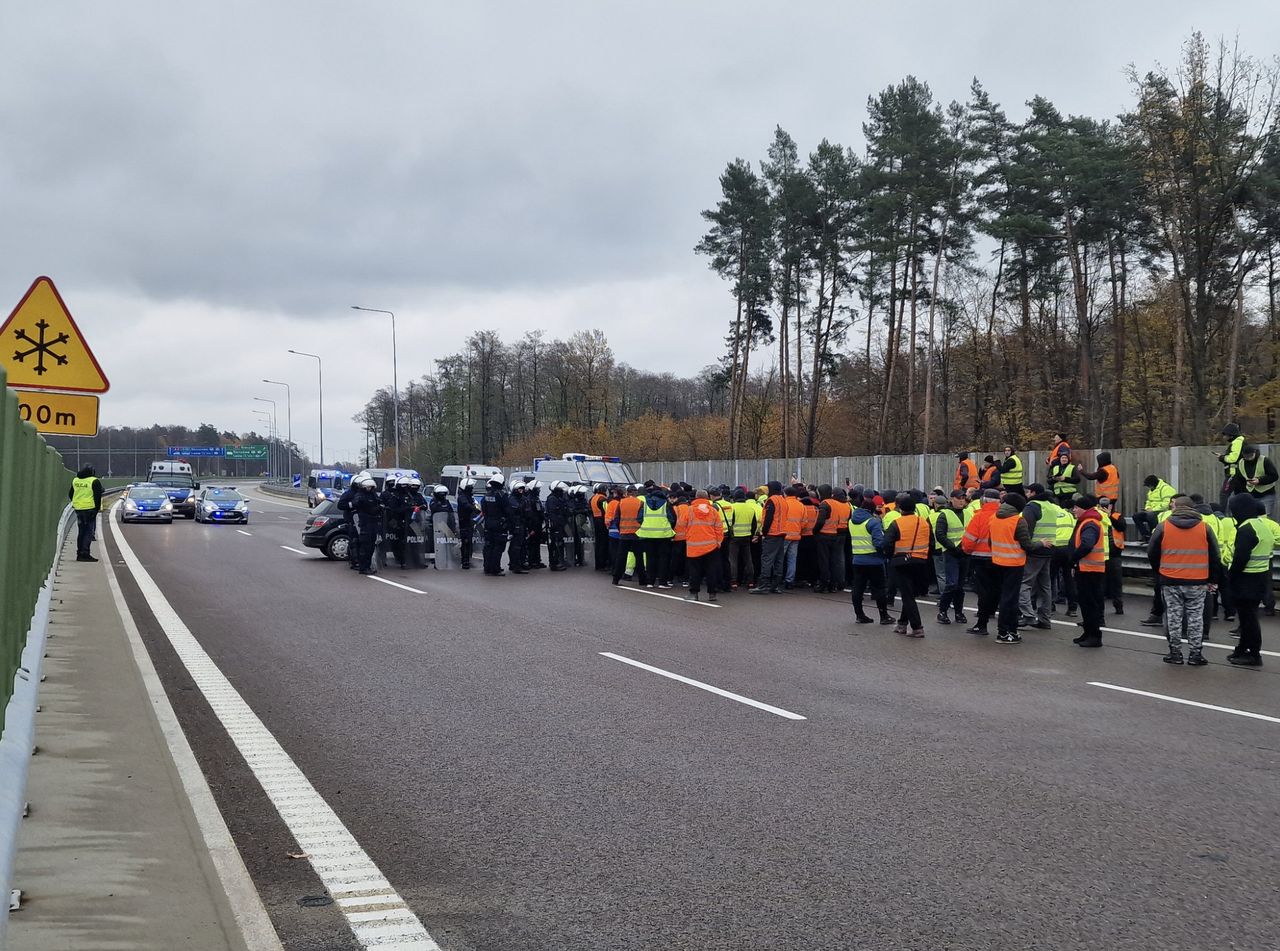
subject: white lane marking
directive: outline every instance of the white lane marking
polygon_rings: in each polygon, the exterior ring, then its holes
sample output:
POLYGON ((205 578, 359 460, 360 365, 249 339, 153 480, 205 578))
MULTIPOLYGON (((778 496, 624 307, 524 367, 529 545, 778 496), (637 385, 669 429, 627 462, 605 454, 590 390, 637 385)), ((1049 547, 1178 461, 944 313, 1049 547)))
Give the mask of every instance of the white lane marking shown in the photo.
POLYGON ((283 520, 290 520, 289 517, 283 516, 277 516, 278 519, 283 520))
POLYGON ((363 948, 382 949, 391 946, 389 938, 397 939, 395 946, 411 951, 442 951, 438 945, 337 816, 197 641, 133 552, 123 533, 114 533, 120 552, 161 629, 278 812, 303 853, 325 850, 340 840, 350 855, 339 862, 315 860, 310 863, 330 894, 350 894, 357 891, 372 891, 381 896, 393 896, 386 903, 404 911, 403 919, 397 919, 394 934, 388 932, 386 921, 372 922, 352 919, 340 906, 357 941, 363 948), (315 830, 314 822, 323 821, 323 832, 315 830))
POLYGON ((376 575, 368 575, 369 580, 373 580, 404 590, 420 594, 426 594, 428 592, 415 588, 396 582, 384 579, 376 575))
POLYGON ((301 555, 305 556, 309 554, 309 553, 303 550, 296 549, 289 546, 281 545, 280 548, 301 555))
POLYGON ((680 602, 704 607, 715 608, 721 607, 720 603, 714 603, 689 600, 682 596, 673 595, 644 589, 627 587, 620 585, 616 586, 612 586, 614 590, 625 591, 675 600, 680 602))
MULTIPOLYGON (((248 947, 262 951, 282 951, 282 945, 231 835, 192 749, 161 682, 122 592, 112 560, 103 556, 107 582, 159 726, 164 737, 214 868, 234 911, 234 916, 248 947)), ((122 503, 117 501, 103 521, 109 522, 112 536, 118 540, 120 534, 112 517, 122 503)))
POLYGON ((1088 682, 1088 685, 1166 701, 1189 706, 1280 724, 1280 717, 1277 717, 1175 697, 1102 682, 1088 682))
MULTIPOLYGON (((1120 634, 1168 642, 1165 634, 1161 634, 1108 627, 1103 626, 1099 629, 1104 632, 1120 634)), ((1203 647, 1227 650, 1234 650, 1235 646, 1234 642, 1220 643, 1216 641, 1205 641, 1203 647)), ((1059 620, 1051 618, 1049 623, 1067 627, 1078 627, 1076 620, 1059 620)), ((1264 650, 1259 652, 1267 656, 1280 657, 1280 652, 1264 650)), ((921 604, 936 605, 936 601, 917 599, 917 603, 921 604)))
POLYGON ((252 537, 252 533, 239 529, 235 530, 240 534, 245 536, 252 537))
POLYGON ((693 679, 610 652, 599 652, 602 656, 684 683, 791 720, 806 720, 806 717, 693 679))

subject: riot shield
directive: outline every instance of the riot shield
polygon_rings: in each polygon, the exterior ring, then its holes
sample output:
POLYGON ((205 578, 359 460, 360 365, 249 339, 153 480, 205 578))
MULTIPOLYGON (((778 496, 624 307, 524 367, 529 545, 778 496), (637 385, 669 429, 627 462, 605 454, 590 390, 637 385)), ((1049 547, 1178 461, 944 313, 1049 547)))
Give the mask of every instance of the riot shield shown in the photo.
POLYGON ((427 568, 427 527, 424 522, 424 513, 416 511, 408 523, 404 548, 407 566, 415 568, 427 568))
POLYGON ((577 513, 570 522, 568 529, 569 536, 566 540, 567 563, 574 566, 583 566, 594 565, 594 550, 595 546, 593 522, 587 513, 577 513))
POLYGON ((435 567, 440 570, 458 570, 461 564, 460 540, 455 530, 449 523, 456 517, 446 511, 432 514, 432 530, 433 534, 435 567))

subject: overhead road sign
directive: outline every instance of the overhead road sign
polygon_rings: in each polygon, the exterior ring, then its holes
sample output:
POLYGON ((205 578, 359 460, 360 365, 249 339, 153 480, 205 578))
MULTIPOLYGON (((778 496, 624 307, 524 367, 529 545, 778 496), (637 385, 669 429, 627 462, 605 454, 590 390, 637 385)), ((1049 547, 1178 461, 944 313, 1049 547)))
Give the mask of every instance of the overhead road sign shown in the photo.
POLYGON ((35 425, 41 435, 92 436, 98 435, 99 397, 92 395, 55 393, 14 389, 18 398, 20 418, 35 425))
POLYGON ((109 389, 109 382, 50 278, 42 276, 37 278, 0 329, 0 364, 5 367, 9 387, 101 393, 109 389))
POLYGON ((225 447, 225 458, 236 460, 266 460, 268 456, 268 447, 264 445, 244 445, 239 447, 231 446, 225 447))
POLYGON ((171 458, 178 457, 221 457, 225 455, 224 447, 167 447, 167 456, 171 458))

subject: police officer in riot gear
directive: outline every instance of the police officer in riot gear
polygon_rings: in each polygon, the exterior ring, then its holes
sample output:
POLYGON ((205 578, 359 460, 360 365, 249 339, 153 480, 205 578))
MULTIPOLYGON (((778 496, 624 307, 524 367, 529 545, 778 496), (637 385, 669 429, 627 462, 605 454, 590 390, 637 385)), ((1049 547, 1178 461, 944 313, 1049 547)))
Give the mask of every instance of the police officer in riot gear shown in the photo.
POLYGON ((480 504, 485 534, 483 553, 484 574, 491 576, 501 576, 505 574, 501 566, 501 555, 507 544, 508 536, 511 526, 512 505, 510 496, 505 488, 505 479, 501 474, 497 474, 488 481, 485 494, 480 504))
POLYGON ((565 532, 570 519, 570 502, 566 492, 566 484, 561 481, 556 481, 551 484, 550 493, 545 504, 548 553, 551 571, 566 571, 564 544, 565 532))
POLYGON ((479 513, 479 508, 474 498, 474 479, 467 478, 461 481, 458 487, 457 506, 458 531, 460 542, 461 569, 471 569, 474 529, 474 519, 479 513))
POLYGON ((508 568, 512 574, 527 574, 527 546, 530 510, 527 500, 527 482, 518 482, 513 485, 509 510, 509 528, 510 540, 508 550, 508 568))
POLYGON ((353 504, 357 494, 362 490, 360 484, 364 478, 368 477, 367 472, 362 472, 353 477, 351 482, 338 499, 336 505, 343 515, 343 520, 348 539, 348 553, 349 569, 358 571, 359 563, 359 543, 353 504))
POLYGON ((584 531, 589 531, 591 525, 589 513, 589 491, 586 485, 571 486, 567 491, 569 502, 569 521, 572 544, 572 564, 577 567, 584 567, 584 531))
POLYGON ((526 523, 528 531, 528 538, 526 551, 527 565, 530 569, 540 569, 548 566, 542 560, 542 547, 546 539, 546 519, 545 506, 541 496, 543 484, 535 479, 526 483, 525 503, 527 507, 526 523))
POLYGON ((447 485, 435 485, 432 491, 432 497, 428 505, 428 520, 432 527, 432 549, 438 560, 440 553, 438 547, 439 539, 435 539, 434 528, 437 514, 445 514, 448 529, 455 537, 458 533, 458 524, 453 507, 447 498, 448 492, 447 485))
POLYGON ((395 479, 387 478, 381 497, 385 520, 385 542, 402 570, 407 568, 407 559, 406 552, 409 521, 413 511, 413 505, 409 495, 408 478, 395 479))
POLYGON ((356 520, 358 556, 357 567, 361 574, 373 573, 372 564, 375 547, 382 524, 383 507, 378 495, 376 481, 371 477, 366 475, 359 483, 359 490, 350 504, 356 520))

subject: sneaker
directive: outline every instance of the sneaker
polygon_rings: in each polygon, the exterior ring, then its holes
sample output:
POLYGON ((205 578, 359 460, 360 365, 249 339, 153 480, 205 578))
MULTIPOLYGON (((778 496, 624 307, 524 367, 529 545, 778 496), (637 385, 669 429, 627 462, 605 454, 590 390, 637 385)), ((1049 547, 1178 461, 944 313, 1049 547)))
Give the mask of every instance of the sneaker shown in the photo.
POLYGON ((954 621, 958 624, 968 624, 968 619, 964 612, 960 610, 957 610, 953 612, 954 614, 954 621))
POLYGON ((1017 644, 1022 642, 1021 636, 1014 632, 1002 632, 997 634, 995 639, 997 643, 1004 644, 1017 644))
POLYGON ((1065 616, 1068 618, 1078 618, 1078 607, 1074 606, 1069 606, 1065 616))
POLYGON ((1082 633, 1078 636, 1072 639, 1072 643, 1078 645, 1082 643, 1086 639, 1086 635, 1082 633))
POLYGON ((708 594, 708 602, 717 602, 717 595, 714 591, 708 594))
POLYGON ((1123 615, 1123 602, 1119 600, 1113 600, 1113 605, 1114 613, 1117 615, 1123 615))
POLYGON ((989 632, 985 624, 976 623, 973 627, 967 629, 967 633, 980 636, 988 636, 989 632))
POLYGON ((621 583, 619 579, 613 579, 611 583, 615 586, 620 586, 621 583))
POLYGON ((1017 622, 1017 626, 1022 627, 1027 627, 1031 626, 1036 622, 1036 618, 1026 615, 1020 615, 1017 622))
POLYGON ((1180 650, 1175 650, 1171 649, 1162 659, 1164 663, 1174 665, 1184 665, 1184 659, 1180 650))
POLYGON ((1144 618, 1140 623, 1141 626, 1156 627, 1163 627, 1164 623, 1163 618, 1152 614, 1144 618))
POLYGON ((894 633, 901 636, 908 636, 908 631, 906 625, 899 625, 894 628, 894 633))
POLYGON ((1087 636, 1081 636, 1083 637, 1074 643, 1083 648, 1100 648, 1102 645, 1102 641, 1100 637, 1091 638, 1087 636))
POLYGON ((658 586, 654 583, 649 583, 643 586, 644 587, 648 589, 654 589, 658 586))
POLYGON ((921 638, 925 637, 925 632, 923 628, 912 628, 910 631, 908 636, 914 638, 921 638))
POLYGON ((1186 661, 1187 666, 1203 666, 1208 664, 1208 662, 1199 651, 1192 651, 1189 655, 1186 661))
POLYGON ((1259 667, 1264 666, 1260 656, 1261 655, 1252 654, 1240 656, 1229 655, 1227 659, 1233 666, 1259 667))
POLYGON ((865 615, 857 615, 856 618, 856 623, 861 624, 868 624, 873 623, 873 619, 869 616, 865 615))
POLYGON ((881 613, 878 624, 887 626, 895 623, 892 617, 887 613, 881 613))
POLYGON ((1052 630, 1052 624, 1046 620, 1042 621, 1038 620, 1029 626, 1032 628, 1042 630, 1052 630))
POLYGON ((770 588, 756 588, 749 591, 748 593, 754 595, 765 595, 773 593, 770 588))
POLYGON ((948 615, 944 612, 939 612, 936 618, 936 622, 941 625, 950 625, 952 622, 948 615))
POLYGON ((699 593, 690 591, 684 595, 684 599, 690 601, 700 601, 699 593))
POLYGON ((664 582, 658 586, 664 589, 669 589, 674 587, 673 583, 669 582, 664 582))

